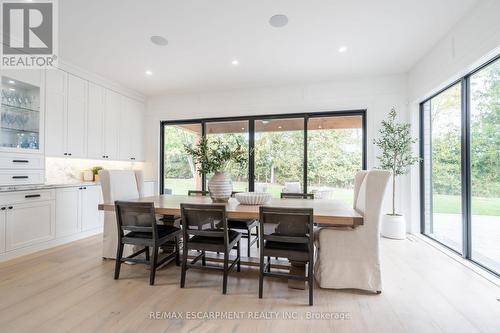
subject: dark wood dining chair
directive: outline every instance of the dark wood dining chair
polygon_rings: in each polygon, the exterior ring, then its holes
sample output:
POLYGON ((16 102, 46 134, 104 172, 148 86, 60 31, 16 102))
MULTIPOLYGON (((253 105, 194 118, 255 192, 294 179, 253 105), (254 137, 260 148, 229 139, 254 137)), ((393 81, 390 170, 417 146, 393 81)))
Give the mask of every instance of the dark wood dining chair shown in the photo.
POLYGON ((239 273, 240 269, 240 244, 241 234, 236 231, 228 229, 226 217, 225 204, 181 204, 181 209, 183 240, 183 252, 181 278, 180 288, 185 288, 186 272, 189 268, 206 268, 223 270, 223 294, 227 293, 227 280, 229 272, 236 266, 239 273), (223 267, 217 266, 208 266, 206 263, 206 251, 223 253, 224 257, 223 263, 223 267), (188 263, 188 256, 189 250, 196 250, 202 252, 188 263), (235 245, 237 252, 237 256, 229 265, 229 254, 235 245), (214 223, 221 227, 217 228, 211 228, 214 223), (201 259, 201 265, 195 264, 201 259))
POLYGON ((263 280, 265 276, 280 277, 295 280, 307 281, 309 289, 309 305, 313 305, 314 274, 313 270, 314 264, 314 255, 313 214, 313 209, 307 208, 290 208, 261 206, 259 210, 260 234, 260 264, 259 287, 259 298, 263 297, 263 280), (274 257, 287 258, 289 261, 300 262, 308 265, 308 271, 306 276, 295 275, 287 273, 277 272, 271 272, 270 257, 274 257))
POLYGON ((150 266, 150 285, 154 285, 156 268, 174 257, 178 266, 180 261, 178 241, 181 234, 181 229, 174 226, 158 224, 156 219, 154 203, 143 203, 120 201, 115 201, 115 207, 118 230, 118 242, 114 278, 115 280, 119 278, 121 263, 128 262, 142 263, 150 266), (159 248, 164 245, 169 241, 173 241, 175 245, 175 251, 159 260, 159 248), (126 244, 143 247, 143 248, 127 257, 123 258, 123 251, 126 244), (145 259, 135 258, 143 252, 145 255, 145 259), (152 248, 152 253, 150 257, 150 248, 152 248))
MULTIPOLYGON (((251 257, 251 246, 256 243, 257 248, 259 247, 258 238, 258 220, 254 219, 241 219, 227 218, 228 228, 232 230, 236 230, 241 232, 241 237, 247 239, 247 257, 251 257), (251 233, 253 229, 255 229, 255 233, 251 233)), ((194 196, 209 196, 209 191, 189 190, 187 195, 194 196)), ((233 198, 235 193, 239 193, 233 191, 231 195, 233 198)))
POLYGON ((281 198, 284 199, 314 199, 314 194, 312 193, 288 193, 282 192, 281 194, 281 198))

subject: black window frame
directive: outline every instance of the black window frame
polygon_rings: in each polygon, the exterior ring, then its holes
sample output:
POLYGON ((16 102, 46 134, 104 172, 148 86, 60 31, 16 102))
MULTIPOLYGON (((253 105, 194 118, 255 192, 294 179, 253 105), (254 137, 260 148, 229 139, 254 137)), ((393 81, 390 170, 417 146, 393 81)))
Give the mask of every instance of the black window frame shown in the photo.
MULTIPOLYGON (((307 176, 307 130, 308 120, 312 118, 329 117, 362 116, 362 170, 366 170, 367 166, 367 140, 366 109, 319 112, 278 114, 226 117, 204 118, 193 119, 173 120, 165 120, 160 122, 160 187, 159 185, 160 194, 164 194, 164 162, 165 126, 172 125, 195 124, 201 124, 203 138, 206 134, 206 123, 215 122, 248 121, 249 147, 248 186, 250 191, 254 191, 255 185, 255 161, 254 157, 255 139, 255 120, 271 120, 291 118, 304 118, 304 147, 303 170, 304 174, 302 187, 305 194, 307 191, 307 185, 308 181, 307 176)), ((202 190, 206 190, 206 177, 202 174, 202 190)))
MULTIPOLYGON (((420 233, 426 237, 436 242, 480 267, 496 276, 500 277, 500 272, 497 272, 472 258, 472 228, 471 230, 472 218, 471 206, 472 202, 471 181, 471 150, 470 141, 471 137, 470 126, 470 77, 500 59, 500 54, 499 54, 438 91, 420 102, 419 107, 419 134, 420 178, 419 182, 420 196, 420 233), (459 83, 461 84, 461 180, 462 188, 461 192, 462 238, 462 254, 448 245, 440 241, 425 233, 425 180, 424 147, 424 104, 430 101, 435 97, 459 83)), ((432 135, 430 138, 432 146, 432 135)), ((432 206, 432 195, 431 197, 431 208, 432 206)), ((430 175, 432 178, 432 169, 430 175)))

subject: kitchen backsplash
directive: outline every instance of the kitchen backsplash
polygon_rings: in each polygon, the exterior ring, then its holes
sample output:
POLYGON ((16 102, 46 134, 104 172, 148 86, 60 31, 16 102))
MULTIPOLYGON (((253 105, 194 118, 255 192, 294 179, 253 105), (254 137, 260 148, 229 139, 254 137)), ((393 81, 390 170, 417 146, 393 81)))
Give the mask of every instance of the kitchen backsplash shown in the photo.
POLYGON ((131 170, 143 170, 145 174, 145 179, 149 179, 153 177, 149 174, 151 169, 147 162, 110 161, 86 159, 61 158, 51 157, 46 157, 46 182, 51 184, 68 183, 82 181, 83 178, 82 171, 91 169, 96 166, 100 166, 106 169, 131 170))

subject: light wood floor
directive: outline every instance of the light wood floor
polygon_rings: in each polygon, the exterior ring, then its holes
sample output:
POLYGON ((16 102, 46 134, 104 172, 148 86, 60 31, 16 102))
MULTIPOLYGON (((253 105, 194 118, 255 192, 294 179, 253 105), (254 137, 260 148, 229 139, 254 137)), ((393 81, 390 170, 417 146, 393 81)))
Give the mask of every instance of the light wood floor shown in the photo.
POLYGON ((500 288, 414 236, 405 241, 382 240, 383 273, 384 291, 380 296, 351 291, 315 290, 315 306, 307 306, 307 291, 288 289, 286 281, 269 278, 265 280, 264 299, 258 300, 258 271, 254 268, 242 268, 242 272, 230 274, 227 296, 221 294, 221 273, 193 270, 188 271, 186 289, 179 289, 180 268, 171 264, 158 272, 155 286, 148 286, 148 271, 141 265, 123 265, 120 281, 112 280, 114 262, 101 260, 100 236, 90 238, 0 264, 0 332, 268 332, 418 332, 500 332, 500 288), (223 312, 228 311, 245 312, 252 311, 277 312, 280 318, 276 320, 257 320, 149 319, 152 311, 166 312, 177 311, 186 317, 186 312, 199 311, 223 312), (308 312, 320 313, 343 312, 351 316, 345 320, 306 320, 308 312), (284 312, 301 318, 283 320, 284 312))

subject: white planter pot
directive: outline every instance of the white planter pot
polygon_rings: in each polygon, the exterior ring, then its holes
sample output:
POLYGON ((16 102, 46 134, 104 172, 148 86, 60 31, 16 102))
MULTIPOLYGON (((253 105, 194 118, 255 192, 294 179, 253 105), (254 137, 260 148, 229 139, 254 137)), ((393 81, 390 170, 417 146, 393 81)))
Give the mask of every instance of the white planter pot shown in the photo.
POLYGON ((381 235, 387 238, 403 240, 406 239, 406 223, 405 219, 403 215, 388 215, 386 214, 382 216, 381 235))
POLYGON ((211 199, 215 202, 227 202, 231 196, 233 188, 231 178, 223 172, 216 172, 212 178, 208 182, 208 188, 210 195, 211 199))

